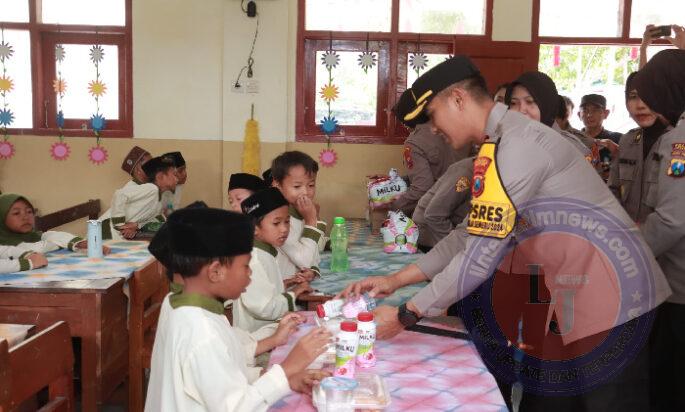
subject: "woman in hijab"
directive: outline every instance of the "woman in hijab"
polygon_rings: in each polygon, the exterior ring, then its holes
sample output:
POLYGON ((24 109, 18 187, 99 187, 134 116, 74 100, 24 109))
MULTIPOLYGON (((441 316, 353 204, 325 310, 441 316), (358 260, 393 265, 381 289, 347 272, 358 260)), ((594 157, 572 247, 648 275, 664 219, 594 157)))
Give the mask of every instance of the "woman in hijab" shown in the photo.
POLYGON ((638 95, 663 123, 676 127, 658 138, 644 164, 645 181, 650 183, 646 189, 643 202, 654 211, 647 215, 640 227, 647 244, 652 250, 669 282, 673 293, 666 302, 659 306, 650 339, 650 394, 652 410, 661 411, 685 410, 685 398, 682 393, 685 383, 685 306, 685 177, 685 122, 679 121, 685 109, 685 50, 670 50, 658 52, 634 77, 633 83, 638 95))

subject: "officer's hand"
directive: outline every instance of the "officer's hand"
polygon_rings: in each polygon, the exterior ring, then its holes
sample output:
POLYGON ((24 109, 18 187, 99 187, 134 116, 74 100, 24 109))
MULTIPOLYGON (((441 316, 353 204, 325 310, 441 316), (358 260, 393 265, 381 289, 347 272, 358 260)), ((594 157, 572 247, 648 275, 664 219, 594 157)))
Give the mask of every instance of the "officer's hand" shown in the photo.
POLYGON ((609 139, 603 139, 599 140, 598 145, 602 147, 607 148, 611 153, 612 158, 616 156, 618 152, 619 148, 618 144, 609 139))
POLYGON ((656 26, 652 24, 648 24, 645 29, 641 45, 641 48, 645 48, 649 46, 655 38, 654 35, 654 30, 656 26))
POLYGON ((378 298, 383 298, 393 293, 398 288, 393 281, 392 275, 385 276, 371 276, 356 282, 349 285, 335 297, 341 297, 358 296, 367 291, 371 297, 378 298))
POLYGON ((389 339, 395 336, 403 330, 404 330, 404 326, 398 321, 398 308, 384 305, 378 307, 373 311, 375 320, 377 324, 376 337, 381 340, 389 339))
POLYGON ((666 39, 679 49, 685 49, 685 27, 677 25, 672 25, 673 36, 666 39))

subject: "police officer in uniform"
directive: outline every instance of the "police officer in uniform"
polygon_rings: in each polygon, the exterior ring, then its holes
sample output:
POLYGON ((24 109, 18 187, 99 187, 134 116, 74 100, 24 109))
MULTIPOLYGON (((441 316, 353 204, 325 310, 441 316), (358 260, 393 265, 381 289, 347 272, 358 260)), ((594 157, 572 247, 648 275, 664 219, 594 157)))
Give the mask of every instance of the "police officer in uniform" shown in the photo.
POLYGON ((424 252, 428 251, 451 232, 458 224, 462 222, 470 210, 471 179, 473 174, 473 156, 452 164, 447 170, 419 201, 412 218, 419 228, 418 248, 424 252))
MULTIPOLYGON (((391 210, 401 210, 407 216, 412 216, 419 200, 443 174, 451 164, 468 156, 471 150, 470 146, 457 149, 453 149, 442 136, 433 133, 429 125, 425 123, 426 118, 408 120, 400 119, 404 125, 413 130, 406 140, 403 150, 403 160, 408 173, 409 185, 407 191, 390 205, 391 210)), ((393 109, 394 114, 405 113, 414 101, 409 88, 402 95, 393 109)))
MULTIPOLYGON (((472 206, 475 211, 487 210, 498 204, 498 219, 490 219, 490 213, 470 213, 465 231, 457 229, 436 246, 425 258, 442 259, 445 250, 452 250, 450 263, 412 265, 392 275, 371 277, 349 286, 342 294, 352 294, 367 291, 376 296, 384 296, 403 286, 428 280, 432 281, 408 302, 397 308, 381 306, 375 311, 380 339, 388 338, 416 322, 423 316, 441 313, 451 304, 463 298, 479 285, 465 284, 467 273, 460 273, 464 263, 470 264, 492 274, 493 268, 480 258, 499 256, 497 252, 516 243, 515 226, 519 223, 517 216, 529 202, 558 198, 568 199, 592 205, 619 220, 629 233, 636 234, 638 230, 604 183, 569 142, 547 127, 492 101, 478 70, 466 56, 458 56, 440 64, 424 74, 412 85, 415 107, 405 118, 410 120, 425 112, 430 116, 433 127, 447 136, 454 148, 470 144, 482 144, 474 165, 472 189, 472 206), (489 239, 490 252, 477 247, 484 238, 489 239), (439 247, 444 242, 455 242, 446 248, 439 247)), ((570 335, 563 336, 562 354, 573 355, 576 344, 623 325, 630 327, 667 298, 671 291, 653 256, 646 254, 648 272, 635 279, 639 294, 653 297, 632 314, 636 319, 630 320, 626 313, 612 320, 598 315, 608 310, 605 299, 596 299, 598 288, 609 287, 609 280, 599 273, 594 274, 591 281, 575 289, 574 300, 578 302, 573 308, 583 308, 573 312, 574 327, 570 335)), ((611 408, 625 410, 646 410, 648 403, 642 368, 646 366, 646 355, 642 352, 622 372, 587 393, 560 397, 524 395, 522 410, 595 410, 611 408)), ((589 258, 583 248, 570 255, 553 254, 562 258, 557 267, 589 258)), ((562 313, 564 302, 552 303, 553 314, 562 313)), ((634 240, 646 249, 639 237, 634 240)), ((549 244, 552 253, 556 245, 549 244)))
POLYGON ((685 109, 685 50, 672 50, 660 51, 639 71, 634 80, 635 88, 640 98, 666 123, 675 128, 662 135, 653 146, 644 164, 644 181, 649 183, 643 189, 643 204, 650 210, 640 227, 645 239, 656 256, 673 290, 673 295, 659 308, 652 337, 652 372, 650 377, 652 385, 652 410, 663 411, 685 411, 685 398, 682 393, 685 386, 685 179, 685 123, 680 119, 685 109))

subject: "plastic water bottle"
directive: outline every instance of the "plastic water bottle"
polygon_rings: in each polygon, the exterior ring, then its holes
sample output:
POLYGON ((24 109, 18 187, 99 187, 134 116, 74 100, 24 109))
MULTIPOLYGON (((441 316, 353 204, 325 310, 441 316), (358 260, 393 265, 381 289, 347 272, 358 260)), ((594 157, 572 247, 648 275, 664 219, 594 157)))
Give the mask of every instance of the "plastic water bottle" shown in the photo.
POLYGON ((347 250, 348 240, 347 232, 345 224, 345 219, 342 217, 334 217, 334 225, 331 231, 330 237, 332 254, 330 268, 332 272, 347 272, 349 269, 349 263, 347 250))

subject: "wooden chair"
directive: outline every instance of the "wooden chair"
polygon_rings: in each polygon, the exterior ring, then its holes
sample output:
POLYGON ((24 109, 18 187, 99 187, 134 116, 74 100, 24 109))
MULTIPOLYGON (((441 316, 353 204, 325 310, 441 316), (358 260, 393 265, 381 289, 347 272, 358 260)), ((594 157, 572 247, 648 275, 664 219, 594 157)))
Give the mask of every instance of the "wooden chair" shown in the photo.
POLYGON ((90 219, 98 219, 101 209, 99 198, 95 200, 90 200, 84 203, 45 215, 36 217, 36 230, 42 231, 46 231, 81 218, 86 217, 90 219))
POLYGON ((71 334, 68 325, 64 322, 59 322, 8 350, 6 341, 0 342, 0 376, 0 411, 4 412, 16 407, 39 392, 44 388, 48 386, 49 396, 48 403, 40 408, 39 411, 74 411, 75 404, 74 399, 73 377, 74 359, 72 348, 71 334), (3 391, 10 387, 8 404, 2 405, 3 391), (1 375, 3 370, 9 370, 9 378, 1 375), (4 362, 9 363, 9 368, 4 367, 4 362))
POLYGON ((10 369, 8 347, 8 342, 5 340, 0 340, 0 412, 9 411, 10 397, 10 393, 11 389, 10 384, 11 383, 10 376, 10 369))
POLYGON ((163 265, 153 258, 145 264, 142 268, 134 272, 129 282, 130 302, 129 325, 129 412, 142 411, 144 406, 144 370, 150 368, 152 351, 158 318, 163 300, 169 290, 169 283, 163 265))

